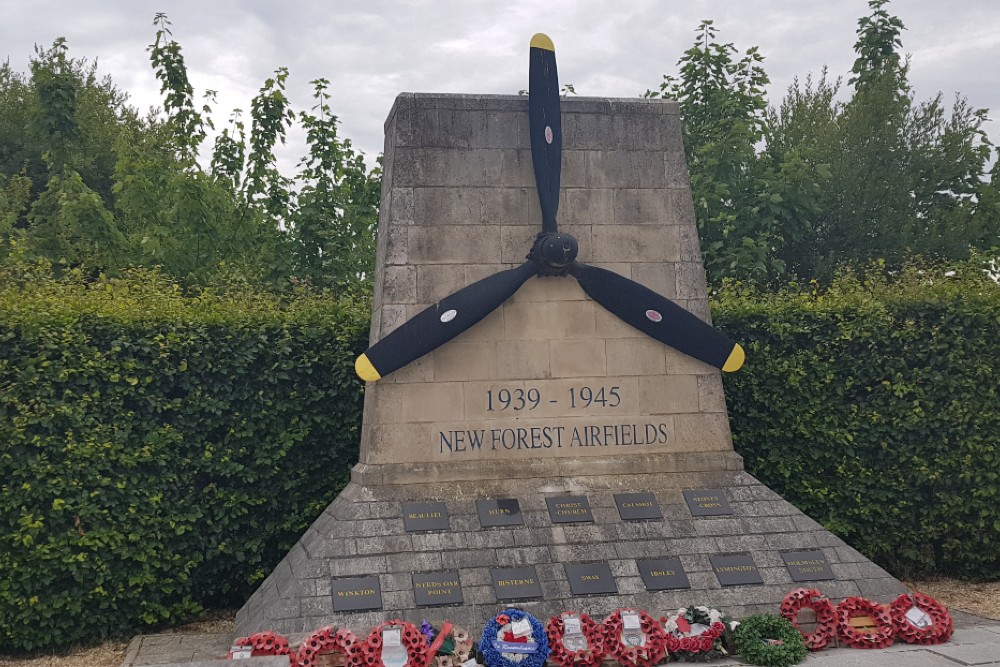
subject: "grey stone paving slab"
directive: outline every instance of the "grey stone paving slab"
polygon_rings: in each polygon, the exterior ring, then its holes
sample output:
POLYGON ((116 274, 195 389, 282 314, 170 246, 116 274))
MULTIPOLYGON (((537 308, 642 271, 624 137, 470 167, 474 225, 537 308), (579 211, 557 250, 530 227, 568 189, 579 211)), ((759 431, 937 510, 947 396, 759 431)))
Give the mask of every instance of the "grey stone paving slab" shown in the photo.
POLYGON ((987 665, 1000 663, 1000 642, 993 641, 989 642, 960 644, 946 644, 929 648, 933 653, 966 665, 987 665))

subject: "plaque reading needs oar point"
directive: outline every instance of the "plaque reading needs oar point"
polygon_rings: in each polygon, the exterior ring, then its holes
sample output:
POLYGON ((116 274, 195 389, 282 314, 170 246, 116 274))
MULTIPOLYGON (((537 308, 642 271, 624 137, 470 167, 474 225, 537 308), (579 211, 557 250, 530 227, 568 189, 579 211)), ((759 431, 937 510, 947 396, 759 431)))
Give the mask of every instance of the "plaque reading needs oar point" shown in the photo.
POLYGON ((402 507, 405 531, 410 532, 420 532, 440 530, 448 530, 450 526, 448 511, 444 502, 403 502, 402 507))
POLYGON ((333 579, 331 583, 331 591, 334 612, 362 611, 367 610, 377 610, 382 608, 382 602, 379 578, 374 576, 333 579))
POLYGON ((480 524, 484 528, 490 527, 524 525, 518 499, 509 498, 507 499, 485 500, 477 500, 476 503, 480 524))
POLYGON ((709 556, 710 562, 721 586, 754 585, 763 584, 763 580, 752 557, 748 552, 739 554, 709 556))
POLYGON ((592 522, 594 521, 588 498, 584 496, 563 496, 545 498, 552 523, 592 522))
POLYGON ((733 511, 728 502, 724 490, 720 489, 691 489, 683 491, 683 495, 693 517, 724 515, 732 515, 733 511))
POLYGON ((438 606, 457 604, 463 604, 463 596, 459 576, 457 570, 447 570, 447 571, 424 573, 414 573, 412 577, 415 604, 419 607, 438 606))
POLYGON ((614 594, 618 592, 617 585, 608 563, 588 563, 568 564, 564 565, 566 575, 573 595, 591 595, 614 594))
POLYGON ((674 558, 641 560, 637 561, 637 565, 647 591, 669 590, 676 589, 690 589, 690 583, 679 558, 674 558))
POLYGON ((541 598, 543 594, 537 574, 534 567, 505 568, 491 568, 491 575, 495 597, 499 601, 504 601, 541 598))
POLYGON ((627 493, 615 494, 615 500, 621 519, 626 521, 653 520, 663 519, 662 513, 654 493, 641 492, 639 493, 627 493))
POLYGON ((829 580, 836 578, 825 556, 821 550, 803 550, 795 551, 781 552, 782 558, 792 580, 798 582, 829 580))

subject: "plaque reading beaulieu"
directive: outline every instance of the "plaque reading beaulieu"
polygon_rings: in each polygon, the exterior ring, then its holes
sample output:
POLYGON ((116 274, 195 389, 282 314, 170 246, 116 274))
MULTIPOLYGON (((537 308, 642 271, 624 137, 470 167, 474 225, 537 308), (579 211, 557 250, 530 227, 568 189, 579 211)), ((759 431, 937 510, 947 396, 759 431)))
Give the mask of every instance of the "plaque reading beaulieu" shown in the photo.
POLYGON ((494 594, 498 601, 504 601, 541 598, 543 594, 537 574, 534 567, 505 568, 491 568, 491 572, 494 594))
POLYGON ((615 494, 615 500, 621 519, 626 521, 653 520, 662 519, 662 514, 654 493, 640 492, 642 493, 627 493, 615 494))
POLYGON ((720 489, 694 489, 683 491, 683 495, 693 517, 723 515, 732 515, 733 512, 728 503, 724 490, 720 489))
POLYGON ((608 563, 590 563, 568 564, 564 565, 566 575, 573 595, 585 595, 618 594, 617 586, 608 563))
POLYGON ((441 572, 417 573, 412 574, 414 598, 416 606, 421 607, 450 605, 463 603, 463 595, 457 570, 449 570, 441 572))
POLYGON ((803 550, 797 551, 781 552, 782 558, 792 580, 798 582, 829 580, 836 578, 825 556, 821 550, 803 550))
POLYGON ((482 500, 477 500, 476 504, 480 523, 483 528, 502 526, 524 525, 518 499, 508 498, 510 499, 482 500))
POLYGON ((674 558, 642 560, 637 561, 639 571, 647 591, 653 591, 679 589, 687 589, 691 587, 679 557, 674 558))
POLYGON ((405 531, 410 532, 420 532, 440 530, 448 530, 450 526, 448 512, 444 502, 403 502, 402 507, 405 531))
POLYGON ((545 498, 552 523, 593 522, 593 517, 587 496, 563 496, 545 498))
POLYGON ((331 591, 334 612, 341 612, 371 610, 377 610, 382 608, 382 602, 379 578, 374 576, 358 577, 334 579, 331 583, 331 591))
POLYGON ((708 558, 721 586, 752 585, 763 584, 763 580, 752 557, 748 552, 743 554, 717 555, 708 558))

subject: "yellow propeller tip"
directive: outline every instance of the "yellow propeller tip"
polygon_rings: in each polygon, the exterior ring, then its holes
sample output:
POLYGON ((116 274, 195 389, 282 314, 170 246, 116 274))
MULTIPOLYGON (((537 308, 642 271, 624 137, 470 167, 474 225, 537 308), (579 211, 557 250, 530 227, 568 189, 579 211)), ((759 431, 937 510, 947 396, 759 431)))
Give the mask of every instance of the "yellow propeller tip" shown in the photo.
POLYGON ((728 372, 733 372, 739 370, 745 362, 745 353, 743 349, 739 344, 735 344, 733 349, 722 368, 723 371, 728 372))
POLYGON ((362 379, 368 382, 374 382, 380 379, 381 376, 364 353, 357 358, 355 365, 355 369, 358 376, 362 379))
POLYGON ((551 39, 543 33, 537 33, 531 38, 530 47, 534 48, 538 48, 554 52, 554 45, 551 39))

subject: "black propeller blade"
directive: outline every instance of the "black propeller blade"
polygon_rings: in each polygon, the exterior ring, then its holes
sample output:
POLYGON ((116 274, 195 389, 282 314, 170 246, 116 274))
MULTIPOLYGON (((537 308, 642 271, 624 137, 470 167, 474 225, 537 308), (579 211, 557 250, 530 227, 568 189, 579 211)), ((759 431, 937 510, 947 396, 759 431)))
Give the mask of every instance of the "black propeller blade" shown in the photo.
POLYGON ((529 132, 533 167, 543 220, 543 233, 556 232, 556 216, 558 208, 561 172, 561 158, 562 136, 558 77, 553 43, 548 36, 538 33, 532 37, 530 45, 529 78, 529 132))

